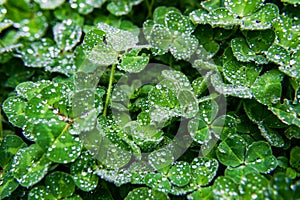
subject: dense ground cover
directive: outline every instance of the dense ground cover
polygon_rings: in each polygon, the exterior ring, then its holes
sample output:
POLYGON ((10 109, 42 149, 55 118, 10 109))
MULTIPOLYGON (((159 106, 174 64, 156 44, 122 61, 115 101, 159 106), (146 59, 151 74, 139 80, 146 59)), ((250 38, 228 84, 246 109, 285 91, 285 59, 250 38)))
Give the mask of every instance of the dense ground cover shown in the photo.
POLYGON ((31 0, 0 0, 0 93, 1 112, 0 129, 0 199, 181 199, 300 199, 300 21, 298 0, 212 0, 208 1, 184 0, 163 1, 145 0, 31 0))

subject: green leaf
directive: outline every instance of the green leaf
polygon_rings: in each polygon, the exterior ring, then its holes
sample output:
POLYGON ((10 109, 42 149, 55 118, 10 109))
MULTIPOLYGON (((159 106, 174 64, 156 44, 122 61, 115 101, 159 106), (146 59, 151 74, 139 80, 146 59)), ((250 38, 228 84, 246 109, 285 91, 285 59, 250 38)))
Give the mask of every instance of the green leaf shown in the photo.
POLYGON ((195 52, 198 47, 198 41, 195 36, 191 35, 181 34, 183 35, 178 35, 173 41, 170 46, 170 51, 175 58, 180 60, 189 59, 195 52))
POLYGON ((44 88, 50 85, 51 83, 50 81, 42 80, 43 81, 35 82, 36 83, 29 81, 23 82, 17 85, 15 89, 18 95, 28 100, 32 99, 32 98, 37 96, 41 91, 44 88))
POLYGON ((289 62, 290 63, 285 63, 285 65, 281 65, 279 68, 279 70, 283 72, 289 76, 298 79, 300 79, 300 73, 299 75, 300 65, 300 50, 298 50, 293 53, 289 62))
POLYGON ((244 86, 250 88, 253 84, 260 73, 262 69, 262 68, 255 65, 251 63, 245 63, 239 62, 235 60, 231 60, 223 64, 224 70, 223 68, 223 73, 226 79, 234 85, 237 86, 244 86))
POLYGON ((294 125, 290 126, 287 130, 286 128, 285 134, 287 138, 292 139, 292 138, 299 139, 300 137, 300 128, 296 126, 292 126, 294 125))
POLYGON ((61 50, 68 51, 75 47, 78 42, 80 42, 81 37, 82 33, 81 27, 79 26, 73 21, 69 19, 70 20, 65 20, 60 23, 57 23, 53 28, 54 39, 58 46, 61 50))
POLYGON ((277 70, 271 70, 267 72, 266 72, 257 79, 252 86, 251 90, 256 100, 261 103, 265 105, 270 105, 279 101, 281 97, 282 88, 281 83, 283 76, 284 75, 277 70))
POLYGON ((228 166, 232 166, 234 167, 239 165, 243 163, 244 161, 244 157, 246 150, 246 146, 247 144, 245 140, 240 136, 236 135, 231 135, 233 136, 230 136, 226 139, 220 143, 217 149, 217 156, 220 162, 225 165, 228 166))
POLYGON ((262 5, 264 1, 265 0, 256 0, 249 2, 246 0, 225 0, 224 3, 225 7, 233 13, 241 17, 245 16, 250 15, 259 9, 262 5))
POLYGON ((290 59, 289 52, 283 47, 279 45, 275 44, 271 46, 266 53, 267 58, 271 61, 277 64, 282 66, 289 65, 290 59))
POLYGON ((157 170, 161 170, 166 167, 170 165, 174 160, 174 155, 173 157, 172 152, 166 149, 160 149, 155 151, 154 151, 149 154, 148 158, 151 165, 152 166, 157 170))
POLYGON ((168 174, 168 178, 171 180, 172 184, 173 184, 179 187, 182 187, 186 185, 190 182, 191 178, 191 172, 189 164, 187 162, 180 161, 178 162, 177 162, 169 169, 168 174))
POLYGON ((168 178, 163 175, 159 173, 155 174, 150 174, 150 173, 146 175, 145 176, 145 181, 146 185, 152 188, 162 192, 167 193, 171 191, 171 188, 172 186, 168 178))
POLYGON ((29 194, 28 195, 28 200, 42 199, 55 200, 56 200, 56 199, 51 192, 48 191, 45 186, 37 186, 30 190, 29 194))
POLYGON ((12 173, 15 178, 21 185, 25 187, 29 187, 37 183, 46 175, 48 170, 51 163, 47 158, 43 151, 37 144, 34 144, 26 148, 20 149, 19 150, 14 157, 12 164, 12 173))
POLYGON ((249 199, 263 199, 267 197, 268 195, 268 189, 269 181, 263 175, 256 173, 250 173, 245 176, 245 180, 239 185, 239 188, 242 198, 249 199))
POLYGON ((138 49, 134 49, 127 52, 122 56, 122 60, 121 63, 119 63, 117 67, 121 70, 123 70, 130 73, 137 73, 143 70, 147 65, 149 61, 149 56, 143 53, 140 56, 139 54, 140 50, 138 49))
POLYGON ((226 177, 230 177, 236 184, 241 184, 244 180, 246 175, 252 173, 257 173, 257 171, 255 169, 248 165, 245 166, 241 165, 242 166, 234 167, 227 167, 225 171, 225 175, 226 177))
POLYGON ((39 4, 42 9, 54 9, 60 6, 64 3, 65 0, 34 0, 35 2, 39 4))
POLYGON ((299 173, 300 169, 300 148, 299 146, 295 146, 295 148, 294 146, 290 153, 290 162, 289 160, 291 167, 295 168, 299 173))
POLYGON ((45 17, 42 12, 38 12, 36 13, 32 13, 32 16, 28 19, 24 19, 20 22, 19 26, 21 27, 19 31, 19 34, 26 38, 27 38, 32 41, 42 37, 45 33, 48 26, 46 15, 45 17))
POLYGON ((19 137, 15 135, 8 135, 1 141, 0 152, 1 157, 0 160, 0 167, 1 165, 2 169, 6 169, 10 163, 11 163, 12 159, 19 149, 21 149, 27 147, 26 143, 19 137))
POLYGON ((154 22, 157 24, 165 24, 165 18, 168 13, 180 13, 178 14, 182 13, 177 8, 173 7, 160 6, 156 8, 153 13, 154 22))
POLYGON ((45 184, 46 186, 55 198, 59 199, 71 196, 74 193, 75 189, 75 185, 72 179, 71 175, 68 174, 63 172, 57 171, 48 175, 45 180, 45 184))
POLYGON ((119 16, 128 14, 132 9, 132 6, 140 3, 142 1, 140 0, 121 0, 119 1, 114 1, 110 2, 107 6, 107 10, 114 15, 119 16))
POLYGON ((267 30, 249 31, 245 31, 244 34, 246 37, 247 42, 249 46, 253 51, 257 53, 261 53, 267 50, 273 43, 275 39, 275 33, 273 30, 267 29, 267 30))
POLYGON ((244 38, 235 38, 231 40, 231 47, 234 55, 237 59, 239 61, 246 62, 250 62, 254 61, 257 64, 264 64, 268 63, 266 59, 263 55, 258 54, 249 47, 244 38))
POLYGON ((275 21, 278 19, 279 15, 279 10, 277 6, 275 4, 271 3, 266 3, 256 12, 251 15, 247 16, 242 19, 241 28, 241 29, 250 30, 263 30, 270 29, 275 21))
POLYGON ((260 130, 263 137, 267 140, 270 145, 277 147, 284 147, 285 143, 283 138, 280 133, 280 132, 274 129, 270 128, 262 122, 260 122, 259 124, 258 122, 258 127, 260 130))
POLYGON ((165 27, 161 25, 156 25, 158 24, 154 25, 151 31, 149 38, 148 37, 149 42, 157 52, 153 52, 156 54, 161 55, 167 52, 170 46, 172 41, 172 37, 170 31, 165 27))
POLYGON ((237 199, 239 196, 238 190, 238 186, 235 184, 233 180, 227 177, 221 176, 219 176, 215 181, 213 185, 213 190, 214 198, 223 199, 237 199))
POLYGON ((141 188, 136 188, 129 192, 127 196, 126 195, 125 200, 137 200, 141 199, 158 200, 168 200, 169 198, 165 193, 161 192, 151 189, 144 187, 139 187, 141 188))
POLYGON ((276 168, 278 163, 276 157, 272 154, 272 150, 269 144, 263 141, 257 141, 248 146, 247 153, 246 151, 245 158, 245 163, 249 166, 257 170, 258 172, 263 173, 268 173, 275 169, 276 168))
POLYGON ((8 171, 1 171, 0 174, 0 198, 3 199, 6 197, 11 197, 11 194, 18 188, 19 184, 15 179, 10 171, 12 169, 5 169, 8 171))
POLYGON ((86 15, 92 12, 94 8, 93 6, 89 4, 84 0, 70 0, 70 4, 71 8, 75 9, 81 14, 86 15))
POLYGON ((9 120, 13 125, 20 128, 24 126, 26 122, 25 111, 25 109, 27 105, 24 99, 20 97, 16 96, 14 96, 7 98, 3 103, 2 108, 9 120))
POLYGON ((191 166, 191 171, 193 178, 196 182, 198 186, 204 186, 209 184, 213 179, 216 175, 218 168, 219 164, 217 160, 215 159, 211 159, 205 158, 198 157, 194 158, 190 166, 191 166))
POLYGON ((183 33, 188 35, 193 32, 193 28, 192 25, 188 19, 189 18, 187 18, 178 12, 174 11, 169 11, 165 16, 165 24, 167 28, 168 26, 169 31, 176 36, 178 34, 183 33))
POLYGON ((275 198, 283 200, 286 199, 296 199, 297 197, 297 189, 294 187, 297 187, 295 183, 294 185, 293 182, 291 178, 286 175, 288 174, 282 173, 276 173, 272 178, 270 183, 271 189, 272 187, 271 193, 272 191, 272 198, 275 198))
POLYGON ((195 24, 208 24, 208 23, 210 19, 210 17, 207 11, 201 8, 196 10, 195 10, 190 13, 189 16, 190 20, 195 24))
POLYGON ((217 8, 210 13, 209 18, 209 22, 212 27, 216 27, 229 28, 235 25, 239 25, 240 23, 240 21, 239 20, 235 18, 234 14, 230 12, 230 11, 225 8, 217 8))
POLYGON ((299 105, 293 106, 289 100, 285 99, 284 100, 283 104, 277 104, 268 108, 284 123, 290 125, 295 125, 298 127, 300 127, 299 110, 299 105))
POLYGON ((34 42, 27 46, 27 45, 21 48, 18 52, 25 65, 25 66, 32 67, 42 67, 51 66, 54 64, 55 60, 54 60, 59 54, 59 49, 55 47, 52 40, 43 38, 39 41, 34 42))
POLYGON ((207 200, 212 199, 214 194, 213 195, 212 188, 211 186, 207 187, 204 187, 199 189, 192 193, 187 196, 187 199, 190 200, 196 200, 200 199, 207 200))
POLYGON ((70 170, 70 174, 73 176, 73 180, 76 186, 80 188, 81 190, 86 191, 91 191, 95 189, 97 187, 98 183, 98 177, 94 174, 93 173, 94 168, 96 168, 96 161, 92 156, 91 154, 86 151, 81 154, 81 155, 71 166, 70 170))

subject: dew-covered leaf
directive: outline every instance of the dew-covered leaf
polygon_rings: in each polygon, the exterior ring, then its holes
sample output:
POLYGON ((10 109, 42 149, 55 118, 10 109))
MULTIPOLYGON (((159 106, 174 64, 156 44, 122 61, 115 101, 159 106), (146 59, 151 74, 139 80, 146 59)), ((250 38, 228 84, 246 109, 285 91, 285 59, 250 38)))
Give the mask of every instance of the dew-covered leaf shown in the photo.
POLYGON ((157 191, 157 190, 146 188, 148 187, 139 187, 141 188, 136 188, 129 192, 127 196, 126 195, 125 200, 138 200, 142 199, 161 200, 168 200, 169 198, 165 193, 157 191))
POLYGON ((30 190, 29 194, 28 195, 28 200, 44 199, 51 200, 56 200, 56 199, 52 194, 51 192, 47 190, 45 186, 37 186, 30 190))
POLYGON ((88 1, 84 0, 70 0, 70 4, 71 8, 75 9, 81 14, 86 15, 92 12, 94 8, 92 5, 88 4, 88 1))
POLYGON ((263 6, 256 12, 251 15, 247 16, 246 16, 242 19, 241 28, 241 29, 252 30, 263 30, 270 29, 275 21, 278 19, 279 15, 279 11, 278 7, 274 4, 273 4, 268 3, 263 6))
POLYGON ((245 163, 256 170, 261 173, 268 173, 275 169, 276 168, 278 163, 276 157, 272 154, 272 150, 269 144, 263 141, 257 141, 248 146, 247 153, 246 151, 245 158, 245 163))
POLYGON ((132 9, 132 6, 137 4, 141 2, 141 0, 120 0, 118 1, 111 1, 107 6, 107 10, 114 15, 119 16, 125 15, 129 13, 132 9))
POLYGON ((248 165, 243 166, 242 164, 241 166, 235 167, 227 167, 225 171, 225 176, 229 177, 237 184, 241 184, 245 178, 246 175, 252 173, 257 173, 257 171, 255 169, 248 165))
POLYGON ((289 52, 283 47, 279 45, 275 44, 274 44, 267 50, 266 55, 269 60, 279 65, 284 66, 289 65, 290 59, 289 52))
POLYGON ((238 186, 238 185, 234 183, 234 181, 230 178, 225 176, 219 176, 215 181, 213 185, 213 193, 215 198, 222 199, 234 199, 239 197, 238 186))
POLYGON ((232 60, 227 62, 223 64, 224 70, 223 68, 223 73, 226 79, 234 85, 239 86, 251 87, 260 73, 262 69, 262 68, 255 65, 251 63, 245 63, 239 62, 235 60, 232 60))
POLYGON ((45 33, 48 26, 46 15, 45 17, 42 12, 38 12, 34 14, 31 15, 33 15, 31 18, 22 20, 19 25, 20 27, 20 35, 32 41, 42 37, 45 33))
POLYGON ((166 149, 161 149, 154 151, 150 153, 148 157, 149 161, 149 162, 156 170, 160 170, 170 165, 174 160, 174 155, 173 157, 172 152, 166 149))
POLYGON ((237 120, 232 116, 230 115, 221 115, 221 116, 215 119, 211 125, 211 129, 214 133, 214 135, 222 140, 223 140, 232 135, 236 133, 237 120))
POLYGON ((191 173, 196 182, 196 184, 200 186, 204 186, 210 183, 216 175, 218 168, 219 163, 218 162, 216 159, 212 159, 197 157, 198 158, 194 158, 194 159, 190 165, 191 169, 191 173))
POLYGON ((45 184, 47 188, 52 194, 55 198, 59 199, 71 196, 74 193, 75 189, 75 185, 72 179, 72 176, 66 173, 58 171, 57 171, 48 175, 45 180, 45 184))
POLYGON ((137 73, 141 71, 145 68, 149 61, 149 56, 143 53, 140 56, 139 54, 140 50, 138 49, 134 49, 127 52, 122 56, 122 60, 121 63, 119 63, 117 67, 120 69, 130 73, 137 73))
POLYGON ((194 35, 190 35, 183 34, 179 35, 174 39, 169 48, 173 56, 177 59, 189 59, 196 50, 198 46, 198 41, 194 35))
POLYGON ((167 193, 171 191, 171 188, 172 186, 170 182, 166 176, 162 174, 158 173, 157 174, 153 174, 149 173, 150 174, 145 175, 145 181, 146 185, 152 188, 162 192, 167 193))
POLYGON ((209 23, 214 27, 218 27, 229 28, 235 25, 239 25, 240 23, 239 19, 235 18, 234 14, 230 12, 230 11, 225 8, 220 8, 213 10, 210 14, 209 23))
POLYGON ((201 6, 208 11, 211 11, 220 7, 224 7, 224 1, 220 0, 212 0, 208 1, 203 1, 201 2, 201 6))
POLYGON ((167 28, 161 25, 154 25, 151 31, 149 38, 149 42, 157 52, 155 52, 155 53, 160 55, 166 53, 168 50, 170 46, 172 41, 172 37, 171 34, 167 28))
POLYGON ((93 156, 86 151, 81 154, 81 155, 71 166, 70 170, 70 174, 73 176, 73 180, 77 187, 84 191, 89 191, 94 190, 97 186, 98 182, 98 178, 99 177, 94 174, 93 173, 96 166, 96 160, 92 157, 93 156))
POLYGON ((250 1, 244 0, 225 0, 224 3, 225 7, 233 13, 241 17, 245 16, 250 15, 260 8, 262 5, 264 1, 265 0, 254 0, 250 1))
POLYGON ((15 89, 18 95, 26 99, 26 100, 30 100, 32 98, 37 96, 43 88, 47 87, 51 82, 49 81, 44 80, 37 82, 33 82, 29 81, 23 82, 18 85, 17 85, 15 89))
POLYGON ((6 169, 12 160, 12 159, 19 149, 27 147, 26 143, 19 137, 15 135, 8 135, 1 141, 0 152, 0 156, 1 154, 0 161, 0 166, 3 168, 1 169, 6 169))
POLYGON ((285 143, 283 138, 280 132, 276 130, 269 127, 262 122, 261 122, 259 123, 258 124, 258 128, 259 128, 262 135, 268 142, 271 146, 280 147, 284 147, 285 143))
POLYGON ((13 96, 8 98, 3 102, 2 108, 9 120, 13 125, 20 128, 24 126, 26 122, 25 111, 27 104, 23 98, 17 96, 13 96))
POLYGON ((208 143, 211 138, 211 132, 210 132, 208 124, 202 119, 193 119, 189 122, 188 126, 190 134, 194 141, 200 144, 203 144, 208 143))
POLYGON ((171 32, 173 36, 173 33, 175 36, 180 33, 184 33, 188 35, 193 31, 193 28, 189 20, 184 16, 178 12, 172 11, 171 11, 167 13, 165 17, 165 24, 171 32))
POLYGON ((274 103, 276 103, 280 100, 281 96, 282 89, 281 82, 283 78, 283 74, 277 70, 274 69, 264 73, 263 75, 259 76, 259 77, 254 83, 251 88, 253 94, 256 100, 265 105, 270 105, 274 103))
POLYGON ((0 198, 3 199, 7 197, 11 197, 11 194, 18 188, 19 184, 15 179, 12 174, 10 170, 12 169, 5 169, 8 171, 1 171, 0 174, 0 198))
POLYGON ((173 184, 179 187, 182 187, 186 185, 190 182, 191 178, 191 173, 190 166, 187 162, 179 161, 178 161, 169 169, 168 174, 168 178, 171 180, 172 184, 173 184))
POLYGON ((177 8, 173 7, 160 6, 156 8, 153 13, 154 22, 157 24, 165 24, 165 16, 169 13, 173 12, 178 13, 180 14, 181 12, 177 8))
POLYGON ((65 0, 34 0, 35 2, 39 4, 42 9, 54 9, 60 6, 64 3, 65 0))
POLYGON ((235 38, 231 40, 231 47, 234 55, 237 59, 238 60, 244 62, 249 62, 253 61, 257 64, 264 64, 268 63, 267 59, 262 55, 258 54, 249 47, 245 39, 243 38, 235 38))
POLYGON ((80 40, 82 32, 81 27, 76 24, 75 22, 70 19, 69 20, 65 20, 60 23, 56 24, 53 28, 54 39, 60 49, 67 51, 71 50, 80 40))
POLYGON ((34 42, 27 46, 22 47, 18 53, 21 58, 26 66, 31 67, 41 67, 52 66, 55 62, 54 58, 58 57, 59 53, 59 49, 55 47, 53 41, 49 39, 44 39, 44 38, 39 41, 34 42))
POLYGON ((220 143, 217 149, 217 156, 220 162, 225 165, 228 166, 232 166, 234 167, 239 165, 243 163, 244 161, 244 156, 246 151, 246 147, 247 143, 246 142, 241 136, 237 135, 233 135, 231 136, 230 136, 226 139, 220 143))
POLYGON ((46 174, 48 170, 51 163, 47 158, 42 149, 36 144, 34 144, 26 148, 19 149, 19 150, 16 154, 13 159, 12 166, 12 173, 15 178, 22 186, 27 187, 31 186, 35 184, 41 180, 46 174))
POLYGON ((207 11, 203 9, 200 8, 200 9, 195 10, 190 13, 189 15, 189 19, 195 24, 207 24, 209 21, 210 17, 207 11))
POLYGON ((190 200, 199 200, 197 199, 208 200, 213 198, 213 196, 212 187, 210 186, 208 187, 204 187, 197 190, 187 196, 187 199, 190 200))
POLYGON ((280 70, 289 76, 298 79, 300 79, 300 73, 299 75, 300 67, 300 50, 298 50, 294 52, 291 57, 289 63, 285 63, 285 64, 280 66, 279 69, 280 70))
POLYGON ((281 200, 288 199, 296 199, 297 197, 297 188, 295 183, 294 185, 292 180, 287 174, 280 172, 281 173, 276 173, 272 178, 270 182, 271 192, 272 192, 271 196, 272 198, 276 198, 281 200))
POLYGON ((267 197, 268 195, 268 187, 269 183, 268 179, 263 176, 263 175, 256 173, 251 173, 247 174, 242 182, 239 186, 239 190, 242 198, 249 199, 263 199, 267 197))
POLYGON ((294 125, 291 126, 287 129, 286 129, 285 133, 286 137, 290 139, 294 138, 296 139, 300 139, 300 128, 296 126, 292 126, 294 125))

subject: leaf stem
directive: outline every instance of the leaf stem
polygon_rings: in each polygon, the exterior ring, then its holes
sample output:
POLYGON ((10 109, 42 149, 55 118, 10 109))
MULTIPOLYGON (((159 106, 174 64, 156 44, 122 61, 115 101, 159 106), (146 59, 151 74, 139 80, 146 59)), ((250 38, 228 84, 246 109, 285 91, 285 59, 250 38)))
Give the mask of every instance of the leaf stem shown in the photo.
POLYGON ((3 133, 2 120, 1 107, 0 110, 0 142, 2 140, 4 136, 3 133))
POLYGON ((103 110, 103 115, 106 116, 107 114, 108 105, 110 100, 111 90, 112 92, 112 87, 114 76, 115 71, 116 67, 116 64, 112 65, 110 77, 109 82, 109 84, 106 97, 104 111, 103 110))

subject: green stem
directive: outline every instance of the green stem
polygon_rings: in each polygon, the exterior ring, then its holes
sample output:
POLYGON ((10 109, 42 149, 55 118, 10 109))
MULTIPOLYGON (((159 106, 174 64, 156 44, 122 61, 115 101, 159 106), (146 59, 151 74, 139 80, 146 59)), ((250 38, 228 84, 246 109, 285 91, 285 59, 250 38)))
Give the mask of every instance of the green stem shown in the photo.
POLYGON ((115 64, 113 65, 112 65, 110 77, 109 82, 109 84, 106 97, 104 111, 103 110, 103 115, 106 116, 109 103, 110 99, 111 91, 112 91, 112 87, 114 76, 115 71, 116 67, 116 64, 115 64))
POLYGON ((146 2, 145 0, 148 9, 148 13, 147 18, 152 18, 153 16, 152 15, 152 11, 154 3, 154 0, 152 0, 150 1, 152 2, 148 2, 151 0, 146 0, 146 2))

